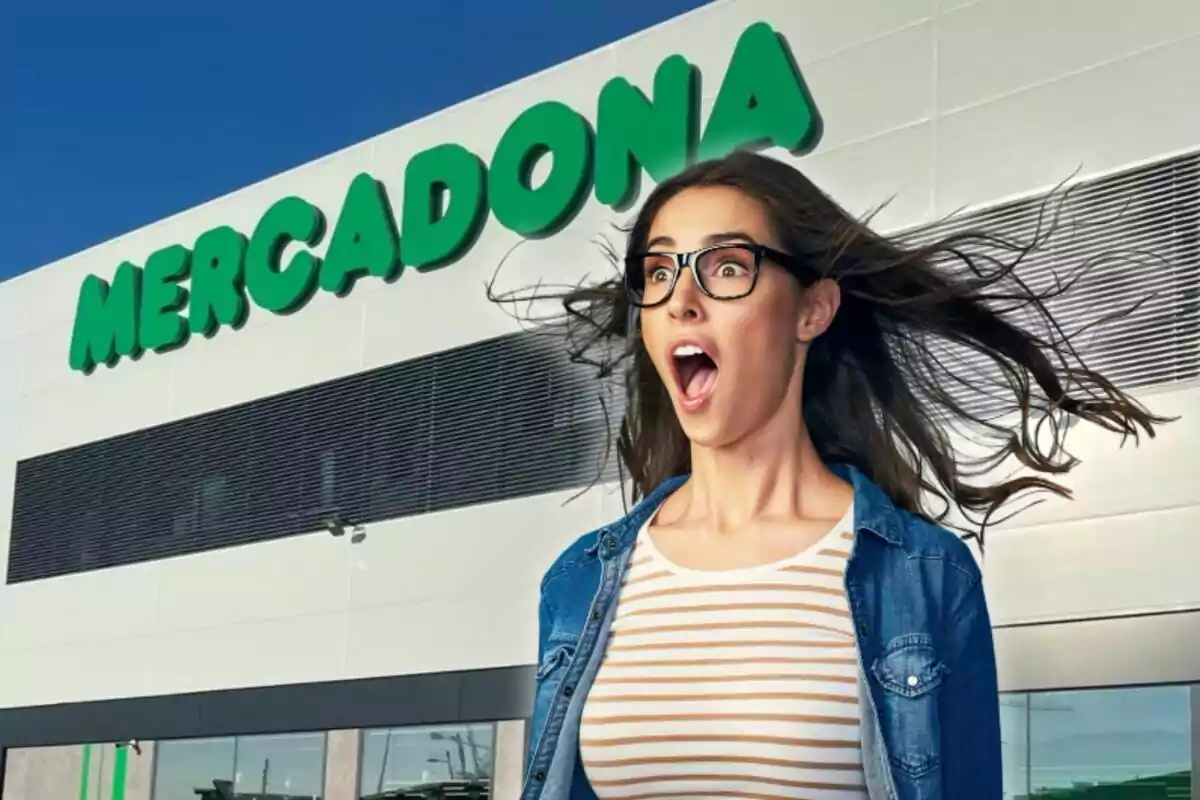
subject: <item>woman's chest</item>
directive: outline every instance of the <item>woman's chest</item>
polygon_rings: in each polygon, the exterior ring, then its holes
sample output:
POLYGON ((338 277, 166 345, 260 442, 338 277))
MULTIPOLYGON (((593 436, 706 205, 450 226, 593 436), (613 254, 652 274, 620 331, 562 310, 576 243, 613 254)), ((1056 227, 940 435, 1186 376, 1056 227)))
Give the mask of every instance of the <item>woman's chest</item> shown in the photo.
POLYGON ((588 694, 581 721, 580 747, 588 779, 600 797, 619 796, 634 788, 664 796, 701 793, 838 798, 865 798, 861 747, 860 672, 853 625, 836 561, 826 564, 810 559, 768 571, 712 576, 676 573, 635 552, 618 600, 601 663, 588 694))

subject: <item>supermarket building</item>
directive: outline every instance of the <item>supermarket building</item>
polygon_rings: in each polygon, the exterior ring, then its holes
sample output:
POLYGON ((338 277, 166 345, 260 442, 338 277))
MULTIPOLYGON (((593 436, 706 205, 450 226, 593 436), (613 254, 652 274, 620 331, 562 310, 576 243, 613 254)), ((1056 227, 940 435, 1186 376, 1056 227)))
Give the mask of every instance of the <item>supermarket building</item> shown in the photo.
POLYGON ((568 362, 554 339, 525 332, 483 290, 502 261, 500 287, 577 280, 609 268, 594 241, 687 158, 753 144, 791 161, 856 214, 878 208, 878 230, 982 223, 1019 237, 1037 229, 1039 193, 1070 179, 1072 235, 1029 268, 1032 281, 1117 248, 1147 257, 1100 263, 1058 312, 1068 328, 1081 327, 1142 293, 1151 297, 1131 317, 1084 340, 1085 356, 1175 423, 1137 449, 1078 428, 1070 444, 1085 465, 1069 478, 1075 501, 1046 501, 991 533, 985 564, 1003 691, 1006 795, 1140 781, 1186 797, 1200 752, 1200 586, 1191 567, 1200 555, 1200 486, 1188 458, 1200 445, 1200 113, 1188 76, 1200 74, 1200 4, 1163 0, 1130 14, 1113 2, 981 0, 722 0, 498 90, 0 284, 0 559, 0 736, 6 800, 165 800, 232 795, 349 800, 438 783, 449 794, 478 785, 499 799, 517 796, 536 655, 536 601, 540 572, 569 540, 623 513, 612 467, 600 463, 607 425, 593 376, 568 362))

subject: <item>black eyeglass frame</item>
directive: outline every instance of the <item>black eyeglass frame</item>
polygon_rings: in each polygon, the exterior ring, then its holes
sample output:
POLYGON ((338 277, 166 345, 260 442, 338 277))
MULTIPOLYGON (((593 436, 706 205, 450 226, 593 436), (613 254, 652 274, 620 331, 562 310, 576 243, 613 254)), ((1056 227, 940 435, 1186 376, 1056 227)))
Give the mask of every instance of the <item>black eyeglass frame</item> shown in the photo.
MULTIPOLYGON (((666 303, 672 297, 681 274, 686 269, 692 272, 693 281, 703 294, 713 300, 720 301, 741 299, 751 294, 756 286, 764 257, 775 263, 803 281, 803 268, 799 259, 791 255, 765 245, 747 242, 728 242, 708 246, 687 252, 674 252, 652 251, 628 255, 625 259, 624 285, 628 299, 633 306, 643 309, 657 307, 666 303), (744 250, 754 254, 753 275, 749 286, 745 292, 732 296, 717 296, 710 292, 697 272, 697 262, 704 253, 732 248, 744 250), (663 298, 653 303, 644 303, 638 298, 630 280, 631 268, 643 270, 646 257, 664 257, 672 259, 674 267, 671 281, 663 298)), ((645 277, 643 274, 643 294, 645 277)))

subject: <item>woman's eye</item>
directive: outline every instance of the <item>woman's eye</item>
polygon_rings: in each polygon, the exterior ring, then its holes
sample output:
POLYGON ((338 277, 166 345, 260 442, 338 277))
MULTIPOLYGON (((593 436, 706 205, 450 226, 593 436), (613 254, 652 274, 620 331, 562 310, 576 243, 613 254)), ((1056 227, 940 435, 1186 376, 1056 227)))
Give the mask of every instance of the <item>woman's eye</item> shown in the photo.
POLYGON ((659 267, 652 269, 649 276, 650 280, 658 282, 663 281, 669 281, 671 277, 671 271, 664 267, 659 267))
POLYGON ((717 276, 729 278, 739 276, 744 270, 743 266, 739 263, 730 261, 722 263, 717 269, 717 276))

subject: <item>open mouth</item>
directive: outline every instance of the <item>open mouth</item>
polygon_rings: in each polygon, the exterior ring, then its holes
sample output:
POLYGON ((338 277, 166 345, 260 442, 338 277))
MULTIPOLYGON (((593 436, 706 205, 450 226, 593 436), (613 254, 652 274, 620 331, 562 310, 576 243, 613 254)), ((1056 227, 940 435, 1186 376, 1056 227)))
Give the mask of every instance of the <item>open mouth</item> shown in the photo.
POLYGON ((677 345, 672 352, 675 374, 683 405, 690 409, 699 407, 710 397, 715 387, 718 373, 717 362, 706 352, 694 344, 677 345))

